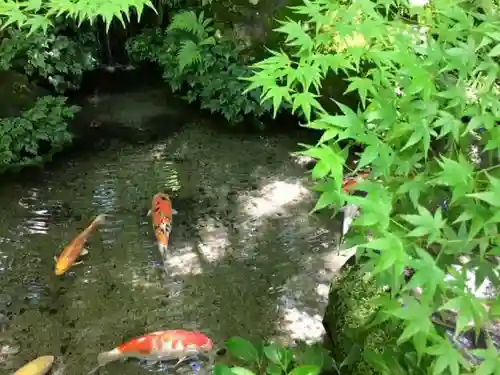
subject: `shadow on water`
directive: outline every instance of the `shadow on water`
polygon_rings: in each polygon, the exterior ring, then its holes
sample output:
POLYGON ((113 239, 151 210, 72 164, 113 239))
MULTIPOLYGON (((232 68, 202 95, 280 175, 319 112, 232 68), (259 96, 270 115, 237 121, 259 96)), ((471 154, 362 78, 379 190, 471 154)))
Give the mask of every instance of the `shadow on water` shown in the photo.
MULTIPOLYGON (((203 330, 219 344, 234 334, 252 339, 275 338, 287 341, 320 337, 321 313, 317 306, 326 300, 332 268, 325 267, 326 257, 332 253, 333 236, 329 222, 307 214, 315 202, 309 191, 305 170, 293 162, 290 152, 296 150, 297 139, 281 135, 266 137, 222 134, 193 123, 167 140, 140 146, 117 144, 108 150, 96 152, 43 171, 35 183, 18 181, 0 186, 0 201, 3 207, 0 225, 0 368, 11 370, 40 355, 51 354, 57 356, 54 373, 78 375, 85 374, 95 366, 97 353, 112 348, 126 339, 151 331, 178 328, 203 330), (152 195, 165 187, 174 192, 173 206, 179 213, 175 216, 170 245, 170 257, 165 265, 161 262, 147 214, 152 195), (61 278, 54 276, 54 256, 98 214, 103 212, 109 213, 107 222, 91 235, 88 245, 89 254, 83 258, 84 264, 75 266, 61 278)), ((145 374, 154 370, 137 362, 109 364, 97 373, 145 374)))

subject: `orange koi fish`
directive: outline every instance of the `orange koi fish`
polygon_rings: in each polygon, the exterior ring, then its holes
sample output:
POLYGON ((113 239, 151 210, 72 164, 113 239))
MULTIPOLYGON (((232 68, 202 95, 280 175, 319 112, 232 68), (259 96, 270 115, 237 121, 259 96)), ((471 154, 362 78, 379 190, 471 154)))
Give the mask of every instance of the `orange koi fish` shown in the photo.
POLYGON ((175 367, 188 358, 200 354, 210 356, 214 353, 214 345, 212 340, 204 334, 197 331, 175 330, 167 330, 154 332, 140 337, 134 338, 109 351, 99 354, 97 359, 99 367, 103 366, 110 362, 125 358, 134 358, 158 361, 159 360, 169 360, 178 359, 175 367))
POLYGON ((54 356, 47 355, 49 356, 43 356, 39 357, 32 361, 28 363, 16 371, 13 375, 45 375, 49 370, 52 366, 54 361, 54 356))
POLYGON ((343 180, 343 189, 345 193, 349 193, 353 191, 358 182, 362 179, 366 179, 369 175, 369 172, 363 172, 358 175, 354 177, 349 177, 343 180))
POLYGON ((83 247, 87 239, 91 232, 95 229, 97 225, 103 223, 105 220, 105 214, 100 214, 95 218, 93 222, 76 237, 67 245, 58 257, 54 257, 56 264, 55 271, 55 275, 59 276, 65 273, 71 266, 83 263, 82 261, 74 263, 78 257, 82 255, 85 255, 89 252, 85 249, 83 247))
POLYGON ((168 247, 169 238, 172 227, 172 222, 173 216, 176 212, 172 207, 170 198, 165 193, 157 193, 152 200, 152 207, 149 211, 147 216, 152 215, 152 222, 158 246, 163 258, 166 259, 166 251, 168 247))

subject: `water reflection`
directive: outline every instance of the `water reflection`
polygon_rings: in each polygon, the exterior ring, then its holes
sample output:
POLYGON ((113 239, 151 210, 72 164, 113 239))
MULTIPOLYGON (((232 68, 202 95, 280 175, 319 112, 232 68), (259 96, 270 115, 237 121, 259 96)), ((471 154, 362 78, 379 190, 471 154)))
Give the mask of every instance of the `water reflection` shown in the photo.
MULTIPOLYGON (((6 345, 18 345, 18 350, 0 352, 0 369, 12 371, 40 355, 52 354, 57 357, 54 374, 84 375, 95 366, 97 354, 126 340, 153 331, 178 328, 202 330, 220 344, 231 335, 259 338, 283 336, 287 339, 307 337, 307 331, 295 336, 290 333, 307 316, 319 316, 324 302, 318 287, 318 275, 327 280, 332 271, 325 270, 321 260, 333 241, 329 222, 320 222, 308 214, 314 203, 304 183, 304 170, 290 161, 290 152, 295 150, 296 139, 278 138, 263 143, 260 138, 243 138, 204 131, 197 124, 165 142, 138 147, 124 145, 70 162, 58 168, 47 169, 38 183, 13 183, 0 185, 0 199, 4 214, 0 219, 0 338, 5 337, 6 345), (150 220, 146 215, 153 195, 166 187, 174 194, 173 204, 178 213, 175 217, 167 265, 163 265, 154 241, 150 220), (106 222, 90 235, 87 245, 88 254, 62 277, 54 276, 54 257, 100 213, 107 213, 106 222)), ((165 370, 148 364, 128 361, 109 364, 97 373, 139 375, 165 370)), ((200 363, 191 361, 176 370, 180 373, 203 374, 210 372, 200 363)))

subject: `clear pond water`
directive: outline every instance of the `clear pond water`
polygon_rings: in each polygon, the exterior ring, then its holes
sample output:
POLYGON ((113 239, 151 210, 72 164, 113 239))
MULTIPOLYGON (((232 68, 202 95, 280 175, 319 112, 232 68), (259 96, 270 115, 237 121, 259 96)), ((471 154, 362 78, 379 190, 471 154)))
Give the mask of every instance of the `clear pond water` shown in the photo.
MULTIPOLYGON (((275 338, 291 341, 320 335, 321 307, 325 302, 330 279, 335 266, 330 263, 334 237, 329 220, 307 215, 315 202, 308 188, 308 172, 289 154, 297 149, 298 139, 281 135, 265 137, 222 134, 193 123, 169 139, 141 146, 118 143, 108 149, 59 163, 24 181, 3 181, 0 187, 0 333, 0 373, 9 373, 38 356, 50 354, 56 356, 53 374, 83 375, 94 367, 98 352, 111 349, 125 340, 151 331, 180 328, 203 330, 219 344, 234 334, 249 338, 275 338), (174 219, 168 263, 163 264, 156 246, 150 220, 146 215, 153 195, 164 187, 173 192, 173 206, 179 212, 174 219), (54 276, 54 256, 99 213, 108 213, 108 221, 90 236, 83 261, 61 277, 54 276)), ((108 364, 99 374, 144 374, 165 369, 133 361, 108 364)))

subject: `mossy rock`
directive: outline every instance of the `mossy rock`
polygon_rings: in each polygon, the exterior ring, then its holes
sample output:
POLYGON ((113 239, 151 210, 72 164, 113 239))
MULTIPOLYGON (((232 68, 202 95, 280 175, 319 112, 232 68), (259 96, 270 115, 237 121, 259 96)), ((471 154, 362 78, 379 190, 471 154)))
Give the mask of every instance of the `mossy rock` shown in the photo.
POLYGON ((377 306, 374 300, 384 294, 384 289, 378 286, 373 278, 369 278, 356 266, 346 265, 338 276, 332 281, 327 309, 323 322, 332 341, 333 357, 338 364, 343 362, 355 348, 359 348, 361 355, 346 367, 342 369, 342 374, 348 373, 356 375, 370 375, 379 373, 368 363, 362 359, 365 354, 369 352, 382 354, 388 343, 394 340, 394 335, 383 327, 376 327, 372 329, 366 329, 366 325, 370 322, 377 310, 377 306))
POLYGON ((15 117, 20 115, 20 113, 31 108, 39 97, 40 97, 48 93, 47 92, 29 81, 27 76, 17 72, 8 70, 10 71, 0 71, 0 118, 11 117, 15 117))
MULTIPOLYGON (((272 49, 277 49, 283 46, 283 35, 272 30, 280 26, 277 20, 285 20, 293 14, 289 7, 302 4, 302 0, 225 0, 212 3, 212 9, 215 21, 215 25, 218 29, 223 30, 225 35, 237 42, 240 47, 244 50, 246 55, 251 56, 258 60, 268 55, 264 47, 272 49)), ((297 15, 293 15, 293 19, 297 19, 297 15)))

